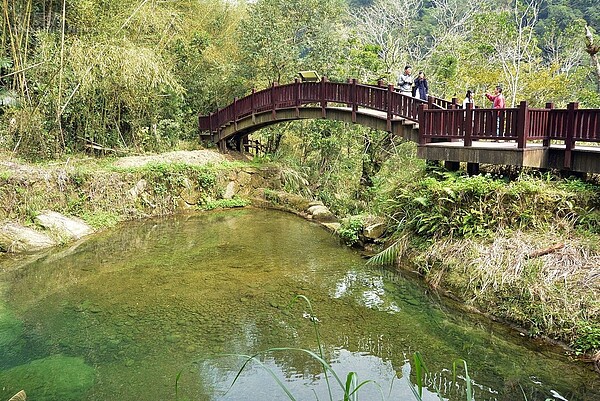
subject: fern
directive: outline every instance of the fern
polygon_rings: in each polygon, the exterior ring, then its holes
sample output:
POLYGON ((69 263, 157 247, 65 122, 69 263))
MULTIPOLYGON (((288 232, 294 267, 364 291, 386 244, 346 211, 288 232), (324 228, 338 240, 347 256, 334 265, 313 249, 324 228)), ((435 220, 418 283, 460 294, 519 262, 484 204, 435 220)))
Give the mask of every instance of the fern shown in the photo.
POLYGON ((382 251, 377 254, 373 256, 367 261, 367 265, 382 266, 391 266, 395 265, 398 260, 401 256, 406 251, 407 245, 408 236, 404 235, 399 239, 382 251))

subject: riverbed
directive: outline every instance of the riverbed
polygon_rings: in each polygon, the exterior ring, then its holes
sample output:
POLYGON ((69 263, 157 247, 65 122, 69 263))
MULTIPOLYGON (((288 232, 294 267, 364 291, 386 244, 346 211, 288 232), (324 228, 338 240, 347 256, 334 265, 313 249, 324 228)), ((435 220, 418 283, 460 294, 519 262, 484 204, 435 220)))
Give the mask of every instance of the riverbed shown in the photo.
POLYGON ((356 372, 359 380, 373 380, 359 390, 360 399, 413 400, 410 382, 415 383, 413 355, 419 351, 429 371, 423 399, 437 399, 436 391, 453 400, 466 400, 466 376, 462 361, 466 361, 477 400, 600 400, 599 376, 589 366, 569 360, 563 350, 530 340, 501 325, 457 309, 411 277, 368 266, 358 253, 341 245, 336 237, 320 226, 285 212, 247 208, 132 222, 47 252, 2 262, 0 277, 0 399, 7 399, 24 388, 32 400, 278 400, 289 399, 285 390, 300 400, 342 398, 336 375, 344 382, 348 372, 356 372), (322 365, 306 351, 321 353, 332 369, 325 377, 322 365), (257 355, 238 375, 246 355, 257 355), (454 361, 459 361, 456 381, 452 373, 454 361))

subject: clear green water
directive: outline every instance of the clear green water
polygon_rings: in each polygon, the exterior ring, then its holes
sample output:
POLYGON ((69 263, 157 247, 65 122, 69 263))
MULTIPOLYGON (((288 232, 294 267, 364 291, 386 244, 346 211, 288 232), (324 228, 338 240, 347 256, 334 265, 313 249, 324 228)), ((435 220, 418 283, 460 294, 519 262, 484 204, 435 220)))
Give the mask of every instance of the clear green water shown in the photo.
MULTIPOLYGON (((129 223, 71 246, 38 255, 34 261, 3 260, 0 272, 0 400, 7 399, 23 387, 31 400, 176 400, 175 382, 178 375, 177 400, 287 400, 269 372, 255 364, 248 366, 232 389, 226 393, 243 361, 223 354, 251 354, 273 347, 299 347, 316 351, 316 340, 305 302, 286 307, 296 294, 306 295, 312 302, 326 354, 340 377, 351 370, 358 372, 359 380, 374 379, 388 392, 393 381, 391 400, 412 400, 406 379, 413 351, 421 351, 430 371, 429 389, 436 384, 453 400, 464 400, 464 381, 455 386, 450 383, 452 362, 459 357, 468 361, 477 400, 524 400, 523 391, 529 400, 600 400, 600 380, 590 367, 568 361, 561 350, 527 341, 496 324, 457 312, 412 280, 386 271, 365 267, 365 261, 322 228, 290 214, 266 210, 246 209, 129 223)), ((300 400, 328 399, 326 383, 319 365, 304 354, 290 351, 267 354, 261 360, 300 400)), ((362 400, 377 400, 376 386, 367 386, 360 393, 362 400)), ((424 399, 438 399, 429 392, 424 399)), ((334 400, 341 397, 334 387, 334 400)))

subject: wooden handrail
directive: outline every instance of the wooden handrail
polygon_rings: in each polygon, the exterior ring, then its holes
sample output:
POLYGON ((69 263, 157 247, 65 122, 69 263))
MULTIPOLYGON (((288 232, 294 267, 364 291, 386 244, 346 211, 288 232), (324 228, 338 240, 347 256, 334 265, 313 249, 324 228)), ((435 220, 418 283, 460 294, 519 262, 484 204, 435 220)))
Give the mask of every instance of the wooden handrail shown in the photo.
MULTIPOLYGON (((424 101, 393 92, 391 101, 386 101, 388 88, 378 86, 359 84, 355 82, 345 83, 329 82, 325 77, 319 82, 296 82, 284 85, 274 85, 262 91, 254 91, 249 95, 241 99, 236 99, 232 104, 208 116, 199 116, 199 131, 206 131, 217 132, 221 127, 247 116, 267 111, 273 111, 312 104, 319 104, 324 111, 329 103, 337 103, 346 104, 356 111, 360 107, 373 109, 413 121, 417 121, 416 105, 424 103, 424 101)), ((436 105, 444 104, 441 99, 433 98, 436 105)))
POLYGON ((397 117, 419 123, 419 142, 425 144, 435 139, 448 140, 464 139, 464 146, 471 146, 473 140, 494 139, 517 141, 519 148, 525 148, 528 141, 543 141, 543 145, 549 146, 551 140, 564 141, 567 149, 565 168, 571 164, 569 152, 577 142, 600 142, 600 109, 579 109, 575 103, 565 109, 557 109, 550 103, 544 108, 531 108, 524 102, 517 108, 494 109, 480 108, 469 110, 459 108, 455 98, 451 101, 430 97, 425 101, 397 93, 392 85, 384 86, 382 81, 375 85, 366 85, 350 79, 348 83, 330 82, 325 77, 319 82, 301 82, 297 80, 293 83, 284 85, 275 85, 260 91, 253 90, 251 94, 241 99, 234 99, 232 104, 207 116, 198 116, 199 131, 207 131, 212 135, 217 134, 226 125, 260 113, 271 112, 273 120, 277 119, 277 110, 296 109, 306 105, 319 105, 322 111, 322 117, 326 117, 328 105, 341 104, 351 109, 352 121, 356 121, 356 114, 360 107, 382 112, 381 119, 386 120, 386 130, 391 131, 392 119, 397 117))

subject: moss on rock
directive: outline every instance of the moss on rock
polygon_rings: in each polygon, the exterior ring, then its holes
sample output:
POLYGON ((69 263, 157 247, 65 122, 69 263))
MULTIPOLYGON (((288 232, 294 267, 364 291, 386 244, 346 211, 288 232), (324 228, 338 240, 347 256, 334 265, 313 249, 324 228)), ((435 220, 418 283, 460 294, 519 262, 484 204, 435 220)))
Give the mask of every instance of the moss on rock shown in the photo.
POLYGON ((0 372, 0 399, 8 399, 21 390, 25 390, 29 399, 40 401, 62 400, 60 401, 81 400, 94 383, 94 369, 85 363, 82 358, 69 357, 61 355, 55 355, 43 359, 35 360, 29 363, 4 371, 0 372))
POLYGON ((20 352, 22 348, 21 340, 23 328, 21 322, 12 313, 4 303, 0 302, 0 354, 2 357, 0 361, 0 368, 10 366, 11 363, 20 352))

